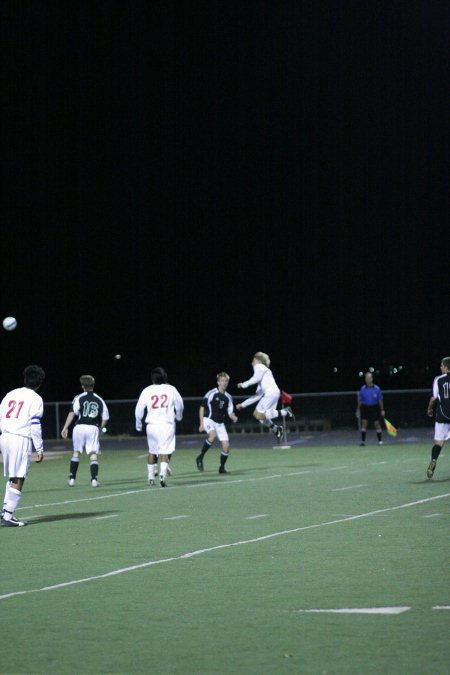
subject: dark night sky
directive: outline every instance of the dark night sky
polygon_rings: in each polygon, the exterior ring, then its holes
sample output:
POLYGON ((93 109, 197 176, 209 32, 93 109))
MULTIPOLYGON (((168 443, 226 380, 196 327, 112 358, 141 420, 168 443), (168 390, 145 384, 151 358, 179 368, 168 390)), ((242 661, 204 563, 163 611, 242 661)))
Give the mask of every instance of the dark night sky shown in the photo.
POLYGON ((1 4, 2 110, 1 313, 18 317, 16 332, 1 332, 3 390, 17 384, 25 364, 39 362, 48 374, 42 393, 47 400, 71 398, 84 371, 96 375, 98 391, 106 398, 134 398, 149 381, 150 367, 163 364, 183 395, 202 395, 220 369, 232 373, 232 385, 251 374, 250 362, 254 350, 268 351, 279 386, 293 392, 359 388, 358 371, 373 365, 382 370, 377 380, 387 388, 429 386, 443 356, 450 353, 449 261, 448 6, 440 2, 164 1, 43 2, 7 0, 1 4), (384 366, 405 364, 405 375, 388 377, 384 366))

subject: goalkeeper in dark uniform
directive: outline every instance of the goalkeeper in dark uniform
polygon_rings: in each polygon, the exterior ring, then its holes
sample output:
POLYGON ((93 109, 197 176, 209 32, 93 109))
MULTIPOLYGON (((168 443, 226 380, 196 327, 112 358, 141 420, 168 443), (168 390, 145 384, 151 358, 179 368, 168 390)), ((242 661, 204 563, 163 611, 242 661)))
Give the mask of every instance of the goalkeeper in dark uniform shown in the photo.
POLYGON ((234 406, 232 397, 226 391, 231 377, 226 372, 220 372, 217 376, 217 386, 206 393, 199 408, 199 421, 200 419, 199 432, 207 432, 207 437, 199 454, 196 459, 196 464, 199 471, 203 471, 204 467, 203 462, 205 455, 217 437, 222 444, 222 448, 220 459, 219 473, 223 474, 227 472, 225 468, 225 464, 229 455, 229 439, 225 423, 227 416, 233 422, 237 422, 237 417, 234 412, 234 406))
POLYGON ((431 461, 427 470, 427 477, 430 478, 433 476, 438 458, 445 442, 450 439, 450 357, 444 357, 441 361, 441 375, 436 377, 433 382, 433 386, 432 395, 428 404, 428 416, 435 418, 434 444, 431 451, 431 461))

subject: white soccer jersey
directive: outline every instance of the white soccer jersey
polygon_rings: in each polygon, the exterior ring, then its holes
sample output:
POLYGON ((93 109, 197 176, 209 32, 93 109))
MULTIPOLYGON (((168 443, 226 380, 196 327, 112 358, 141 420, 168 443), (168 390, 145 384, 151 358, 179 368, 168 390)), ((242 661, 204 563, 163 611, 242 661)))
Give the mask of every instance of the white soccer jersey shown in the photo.
POLYGON ((280 394, 280 391, 276 383, 271 370, 263 364, 257 363, 254 367, 254 374, 252 378, 242 383, 242 388, 247 388, 250 386, 257 384, 258 388, 257 393, 261 392, 261 394, 265 396, 270 395, 280 394))
POLYGON ((0 429, 2 434, 12 434, 25 437, 33 440, 33 444, 36 452, 43 452, 43 447, 41 425, 41 420, 44 408, 41 396, 31 389, 27 387, 22 387, 10 391, 3 399, 0 404, 0 429))
POLYGON ((141 393, 135 409, 136 428, 140 427, 142 423, 142 419, 146 411, 145 423, 149 424, 161 424, 166 423, 175 424, 175 420, 180 421, 183 415, 184 405, 182 397, 174 386, 166 384, 153 384, 145 388, 141 393))

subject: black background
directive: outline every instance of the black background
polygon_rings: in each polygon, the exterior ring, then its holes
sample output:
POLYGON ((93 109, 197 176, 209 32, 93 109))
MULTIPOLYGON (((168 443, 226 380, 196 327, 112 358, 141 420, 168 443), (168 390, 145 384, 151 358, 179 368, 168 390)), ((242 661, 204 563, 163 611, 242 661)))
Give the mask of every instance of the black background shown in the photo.
POLYGON ((150 368, 161 364, 184 396, 203 394, 223 368, 232 375, 230 389, 251 375, 250 360, 257 349, 270 353, 278 385, 291 392, 355 389, 362 384, 357 372, 375 366, 378 383, 387 388, 430 386, 442 356, 449 355, 448 96, 448 4, 437 2, 179 2, 94 2, 5 2, 1 4, 2 105, 1 314, 19 319, 15 332, 1 331, 2 390, 20 384, 23 367, 33 362, 44 366, 48 376, 41 392, 47 400, 72 398, 82 373, 92 373, 104 398, 134 398, 149 381, 150 368), (390 365, 404 369, 394 375, 390 365))

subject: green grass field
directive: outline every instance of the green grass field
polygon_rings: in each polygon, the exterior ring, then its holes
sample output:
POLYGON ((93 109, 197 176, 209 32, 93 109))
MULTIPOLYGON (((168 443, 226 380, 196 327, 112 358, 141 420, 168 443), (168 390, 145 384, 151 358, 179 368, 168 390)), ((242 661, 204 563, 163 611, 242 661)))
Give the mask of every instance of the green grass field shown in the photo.
POLYGON ((167 489, 147 487, 144 451, 104 451, 101 458, 99 489, 89 487, 87 458, 82 457, 76 488, 66 487, 70 451, 46 459, 42 465, 32 465, 17 516, 30 522, 26 528, 0 530, 2 571, 0 592, 1 630, 0 673, 5 674, 172 673, 195 674, 280 674, 284 673, 441 675, 450 673, 450 588, 449 579, 450 461, 441 455, 433 481, 424 478, 429 459, 429 445, 272 449, 265 437, 266 448, 234 450, 228 463, 229 475, 217 475, 219 450, 215 446, 206 457, 203 475, 195 469, 196 449, 177 450, 172 463, 174 474, 167 489), (314 612, 314 610, 367 609, 373 613, 314 612))

